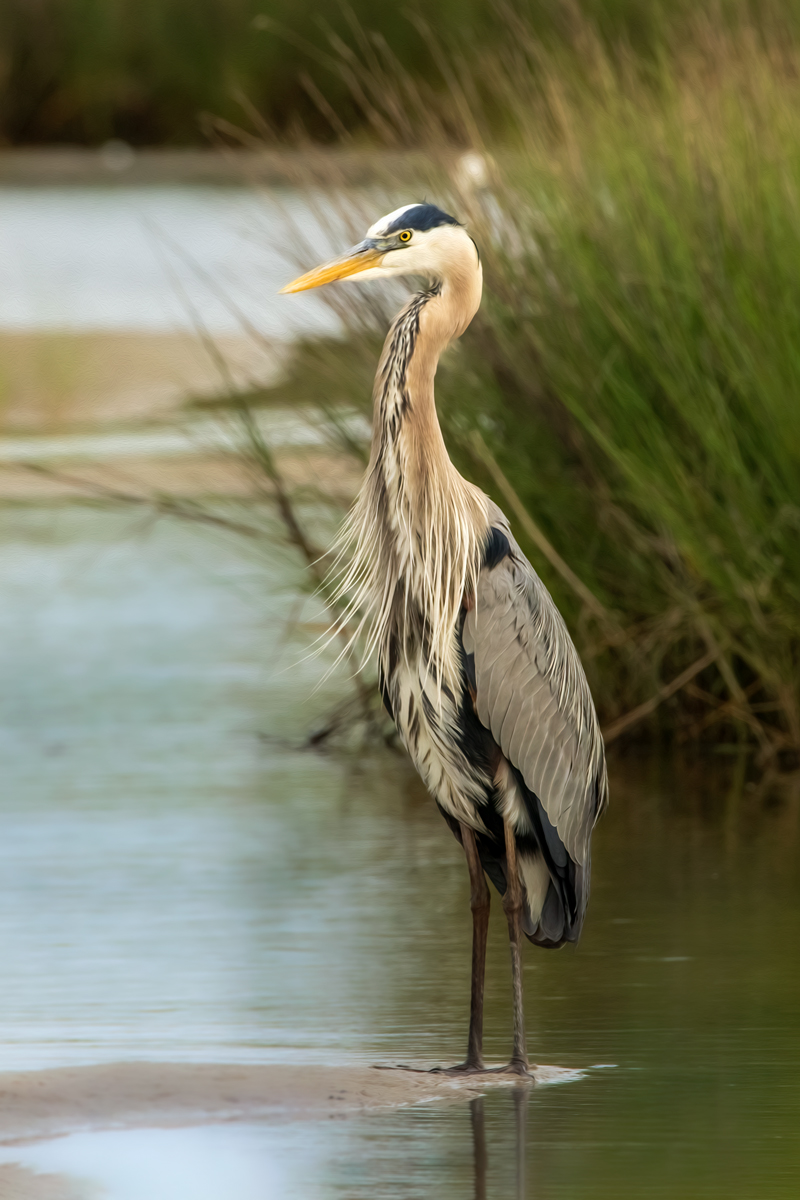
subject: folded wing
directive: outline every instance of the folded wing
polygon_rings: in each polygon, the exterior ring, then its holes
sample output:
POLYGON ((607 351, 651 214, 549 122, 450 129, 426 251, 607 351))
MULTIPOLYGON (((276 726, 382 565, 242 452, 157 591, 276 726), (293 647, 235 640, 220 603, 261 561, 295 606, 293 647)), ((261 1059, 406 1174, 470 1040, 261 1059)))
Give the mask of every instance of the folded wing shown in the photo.
MULTIPOLYGON (((552 867, 566 861, 565 850, 588 889, 589 843, 592 829, 607 800, 607 781, 603 744, 591 695, 578 655, 550 595, 514 541, 505 518, 495 509, 491 523, 508 541, 508 553, 492 564, 491 559, 480 573, 475 603, 466 616, 462 637, 474 681, 477 717, 490 732, 523 785, 524 800, 530 809, 543 809, 544 822, 531 810, 532 824, 539 827, 538 838, 549 843, 541 849, 552 867)), ((585 908, 585 897, 579 897, 578 909, 585 908)))

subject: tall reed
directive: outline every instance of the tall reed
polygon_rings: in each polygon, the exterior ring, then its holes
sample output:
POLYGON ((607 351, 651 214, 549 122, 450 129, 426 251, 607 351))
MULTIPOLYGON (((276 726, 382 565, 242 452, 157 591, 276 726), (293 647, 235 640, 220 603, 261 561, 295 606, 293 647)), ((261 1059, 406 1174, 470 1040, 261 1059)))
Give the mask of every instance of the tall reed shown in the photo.
MULTIPOLYGON (((361 25, 367 25, 392 52, 412 78, 428 82, 441 94, 446 83, 436 56, 416 31, 420 16, 432 25, 442 43, 469 62, 478 57, 478 48, 493 44, 504 48, 504 3, 524 16, 524 23, 552 46, 568 44, 579 10, 590 17, 609 43, 621 37, 651 55, 664 33, 690 11, 710 11, 729 21, 742 6, 741 0, 579 0, 542 0, 414 0, 376 5, 372 0, 132 0, 6 0, 0 7, 0 140, 5 144, 61 142, 96 144, 114 136, 136 143, 204 144, 203 113, 239 122, 246 107, 257 108, 266 120, 259 125, 296 138, 362 135, 371 125, 352 87, 354 76, 340 70, 343 58, 363 44, 361 25), (323 93, 328 105, 315 103, 323 93)), ((769 23, 772 8, 796 28, 799 16, 790 0, 761 0, 751 6, 754 17, 769 23)))
MULTIPOLYGON (((539 545, 520 528, 535 563, 570 620, 611 733, 635 727, 628 713, 687 738, 752 741, 765 762, 800 754, 800 51, 791 36, 695 17, 645 56, 624 45, 610 49, 587 22, 576 22, 571 50, 547 49, 527 22, 508 9, 502 42, 467 63, 426 35, 448 89, 443 95, 413 79, 385 50, 345 62, 365 118, 385 144, 421 147, 430 154, 429 194, 469 222, 483 253, 487 289, 480 318, 442 365, 437 395, 452 454, 504 504, 516 500, 544 539, 539 545), (582 594, 554 564, 560 558, 582 582, 582 594), (440 169, 444 161, 457 162, 446 180, 440 169), (453 149, 480 157, 453 160, 453 149)), ((361 305, 351 315, 340 297, 351 341, 324 351, 365 362, 374 352, 361 305)), ((308 346, 293 368, 296 387, 322 352, 308 346)))

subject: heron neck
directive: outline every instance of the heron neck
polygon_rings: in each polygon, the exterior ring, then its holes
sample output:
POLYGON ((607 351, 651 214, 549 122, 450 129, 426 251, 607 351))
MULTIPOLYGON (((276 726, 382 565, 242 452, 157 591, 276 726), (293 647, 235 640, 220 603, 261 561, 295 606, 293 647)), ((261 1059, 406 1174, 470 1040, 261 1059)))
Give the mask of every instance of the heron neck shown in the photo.
POLYGON ((395 646, 408 659, 420 652, 430 669, 424 677, 456 689, 460 662, 456 633, 465 595, 474 592, 488 526, 488 498, 459 474, 447 454, 436 413, 433 385, 439 356, 448 343, 464 331, 479 305, 481 285, 479 265, 473 255, 471 268, 412 298, 392 324, 376 378, 372 452, 366 477, 343 531, 340 546, 352 548, 352 555, 338 582, 338 594, 348 597, 348 617, 360 614, 358 628, 365 633, 367 653, 376 648, 387 665, 395 646))
MULTIPOLYGON (((480 303, 480 265, 473 264, 471 273, 454 281, 450 279, 414 297, 393 322, 376 380, 374 433, 370 468, 364 498, 377 514, 376 533, 382 547, 381 584, 402 601, 401 611, 419 613, 427 630, 425 655, 430 663, 437 663, 438 678, 455 680, 456 662, 453 634, 464 596, 473 590, 489 524, 487 497, 460 475, 449 458, 441 431, 434 398, 434 380, 439 358, 445 347, 465 330, 480 303)), ((392 625, 387 613, 387 632, 392 625)))
POLYGON ((373 459, 394 454, 406 484, 413 492, 455 472, 445 446, 435 404, 434 381, 440 357, 449 344, 465 331, 480 306, 482 287, 482 272, 476 253, 471 261, 455 260, 445 278, 412 298, 394 321, 387 337, 375 384, 375 417, 373 433, 373 459))

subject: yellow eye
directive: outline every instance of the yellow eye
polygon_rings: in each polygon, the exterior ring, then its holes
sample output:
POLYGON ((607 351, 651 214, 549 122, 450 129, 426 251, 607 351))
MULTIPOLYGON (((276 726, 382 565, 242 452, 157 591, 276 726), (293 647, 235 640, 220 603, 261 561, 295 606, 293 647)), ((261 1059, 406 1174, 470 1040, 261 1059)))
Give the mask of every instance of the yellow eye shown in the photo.
POLYGON ((406 243, 411 240, 412 234, 410 230, 407 230, 400 232, 399 237, 400 241, 406 243))

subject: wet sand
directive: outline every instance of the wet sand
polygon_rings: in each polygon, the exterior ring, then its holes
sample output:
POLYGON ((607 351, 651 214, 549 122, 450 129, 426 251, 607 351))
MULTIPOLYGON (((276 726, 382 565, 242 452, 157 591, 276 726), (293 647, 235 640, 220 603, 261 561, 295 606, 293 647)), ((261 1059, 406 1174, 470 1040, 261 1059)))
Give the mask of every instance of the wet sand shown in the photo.
MULTIPOLYGON (((0 499, 23 502, 56 500, 93 499, 115 504, 143 502, 156 509, 165 498, 213 499, 223 497, 261 500, 274 494, 271 484, 235 455, 200 455, 155 459, 143 457, 132 457, 111 462, 60 462, 45 466, 45 472, 25 464, 0 462, 0 499)), ((283 479, 291 489, 308 487, 345 507, 350 504, 364 470, 360 463, 333 452, 290 449, 274 455, 283 479)))
MULTIPOLYGON (((0 430, 3 434, 69 432, 74 429, 99 428, 106 423, 172 419, 188 400, 213 397, 226 389, 218 367, 196 334, 176 332, 0 332, 0 430)), ((269 385, 278 377, 284 352, 280 345, 269 348, 243 336, 219 335, 214 344, 225 363, 234 387, 269 385)))
POLYGON ((463 156, 458 151, 438 153, 435 165, 428 156, 414 151, 376 151, 374 147, 339 148, 334 146, 310 145, 300 149, 266 147, 254 151, 226 149, 222 150, 158 148, 133 149, 117 141, 97 149, 68 146, 4 149, 0 153, 0 186, 132 186, 175 185, 287 187, 309 186, 310 181, 329 186, 361 187, 412 179, 428 184, 432 168, 453 172, 463 156))
POLYGON ((85 1200, 85 1192, 72 1181, 60 1175, 35 1173, 14 1164, 0 1165, 0 1196, 5 1200, 85 1200))
MULTIPOLYGON (((129 1127, 158 1127, 236 1119, 285 1120, 341 1117, 364 1111, 398 1107, 418 1103, 467 1099, 499 1086, 514 1086, 519 1080, 515 1076, 490 1074, 452 1078, 423 1071, 358 1066, 165 1064, 138 1062, 0 1074, 0 1140, 7 1143, 23 1139, 49 1137, 75 1130, 129 1127)), ((534 1068, 536 1084, 568 1082, 581 1078, 580 1072, 543 1066, 534 1068)))
MULTIPOLYGON (((152 501, 160 496, 261 498, 272 491, 262 472, 251 470, 241 456, 202 444, 157 452, 135 450, 136 438, 192 432, 191 418, 202 423, 205 413, 190 404, 219 394, 219 372, 199 340, 190 334, 0 334, 0 499, 24 502, 82 497, 113 500, 115 495, 152 501), (9 452, 20 439, 26 445, 23 460, 9 452), (54 459, 47 443, 54 439, 63 443, 54 459), (94 435, 100 439, 94 450, 85 448, 94 435), (103 447, 104 436, 116 444, 112 451, 103 447), (35 456, 30 453, 32 443, 41 441, 35 456)), ((361 465, 326 447, 285 445, 270 438, 282 475, 291 488, 311 485, 343 504, 349 504, 363 470, 361 465)), ((267 386, 279 376, 283 350, 277 345, 271 353, 243 338, 224 337, 217 340, 235 386, 267 386)), ((207 410, 213 424, 215 409, 207 410)))

